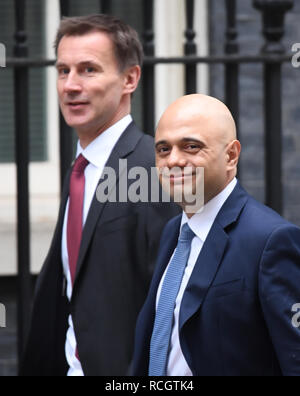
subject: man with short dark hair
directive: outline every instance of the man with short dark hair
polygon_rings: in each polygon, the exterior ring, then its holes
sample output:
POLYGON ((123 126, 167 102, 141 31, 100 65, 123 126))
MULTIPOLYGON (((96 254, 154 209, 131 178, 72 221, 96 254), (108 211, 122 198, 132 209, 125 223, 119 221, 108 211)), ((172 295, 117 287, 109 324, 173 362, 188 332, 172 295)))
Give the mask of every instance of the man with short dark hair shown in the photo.
POLYGON ((114 17, 102 15, 93 15, 88 17, 68 18, 63 20, 59 29, 55 45, 57 56, 56 68, 58 73, 57 86, 61 110, 68 125, 75 129, 79 138, 76 160, 66 179, 58 222, 51 248, 37 283, 31 330, 27 348, 21 368, 22 375, 125 375, 128 371, 132 355, 135 321, 146 295, 158 247, 159 236, 166 221, 176 212, 176 208, 159 203, 99 201, 96 191, 106 166, 115 171, 116 179, 110 189, 118 190, 120 180, 119 161, 126 161, 128 171, 136 167, 145 168, 149 175, 154 163, 154 143, 152 138, 143 134, 131 120, 131 97, 139 84, 143 54, 137 33, 130 27, 114 17))

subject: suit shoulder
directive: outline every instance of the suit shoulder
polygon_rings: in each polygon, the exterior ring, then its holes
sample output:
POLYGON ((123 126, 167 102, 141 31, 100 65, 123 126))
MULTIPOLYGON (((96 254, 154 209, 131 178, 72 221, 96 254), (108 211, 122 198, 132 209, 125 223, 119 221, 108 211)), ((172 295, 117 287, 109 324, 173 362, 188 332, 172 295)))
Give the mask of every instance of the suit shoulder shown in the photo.
POLYGON ((151 148, 151 149, 154 153, 155 142, 154 144, 154 138, 151 136, 144 133, 141 134, 143 135, 139 143, 141 146, 151 148))
POLYGON ((154 138, 141 132, 141 137, 135 149, 135 155, 137 156, 139 164, 146 167, 154 167, 155 165, 155 153, 154 138))
POLYGON ((131 128, 131 132, 135 131, 134 132, 139 138, 139 145, 144 145, 154 147, 154 140, 153 136, 149 135, 144 132, 133 122, 130 126, 131 128))
POLYGON ((255 229, 259 232, 260 230, 269 233, 273 232, 276 228, 287 228, 285 227, 299 228, 293 224, 289 222, 272 209, 259 202, 250 196, 248 201, 242 214, 247 218, 248 225, 250 229, 255 229))

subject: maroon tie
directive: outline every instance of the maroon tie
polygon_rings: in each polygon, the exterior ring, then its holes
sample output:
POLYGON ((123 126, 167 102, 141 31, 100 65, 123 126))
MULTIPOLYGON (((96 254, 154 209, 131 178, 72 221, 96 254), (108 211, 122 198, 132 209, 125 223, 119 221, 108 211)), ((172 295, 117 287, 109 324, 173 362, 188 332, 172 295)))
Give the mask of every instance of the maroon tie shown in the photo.
POLYGON ((67 229, 67 243, 69 262, 72 284, 74 284, 77 263, 80 247, 82 237, 83 219, 83 206, 84 202, 85 180, 84 171, 89 163, 81 154, 76 160, 73 168, 70 181, 69 206, 67 229))

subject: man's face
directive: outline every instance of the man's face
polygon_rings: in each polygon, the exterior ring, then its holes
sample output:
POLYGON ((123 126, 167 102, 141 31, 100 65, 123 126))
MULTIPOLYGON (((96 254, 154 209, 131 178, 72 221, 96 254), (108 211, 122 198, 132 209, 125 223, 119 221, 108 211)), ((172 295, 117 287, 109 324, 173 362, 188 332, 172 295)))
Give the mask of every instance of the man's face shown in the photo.
POLYGON ((57 67, 58 75, 57 86, 60 104, 63 115, 68 125, 74 128, 82 134, 87 133, 97 135, 97 131, 102 131, 114 124, 120 114, 122 107, 122 101, 124 93, 124 74, 120 72, 118 66, 115 56, 112 42, 107 34, 100 32, 94 32, 81 36, 64 36, 59 44, 57 58, 57 67))
POLYGON ((221 138, 221 134, 216 133, 216 125, 212 120, 203 118, 200 122, 192 119, 178 119, 170 117, 160 123, 156 135, 156 165, 159 170, 165 168, 171 169, 176 168, 181 171, 176 171, 174 175, 169 179, 160 174, 160 180, 163 186, 170 184, 170 191, 173 198, 176 193, 176 189, 183 188, 182 185, 187 186, 192 185, 193 195, 197 191, 203 194, 202 190, 198 184, 203 183, 203 172, 196 177, 196 168, 204 168, 204 199, 202 202, 206 203, 225 188, 228 181, 227 157, 228 143, 221 138), (186 172, 186 176, 183 175, 185 167, 191 169, 186 172))

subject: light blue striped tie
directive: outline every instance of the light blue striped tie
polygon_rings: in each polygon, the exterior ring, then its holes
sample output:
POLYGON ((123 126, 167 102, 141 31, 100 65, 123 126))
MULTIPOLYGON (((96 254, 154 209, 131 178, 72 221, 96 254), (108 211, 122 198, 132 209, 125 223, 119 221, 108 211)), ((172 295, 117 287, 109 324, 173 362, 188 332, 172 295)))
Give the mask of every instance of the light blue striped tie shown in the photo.
POLYGON ((173 324, 174 312, 176 300, 191 250, 191 242, 195 235, 188 225, 186 223, 182 228, 177 247, 175 253, 167 271, 163 284, 157 308, 153 332, 151 340, 150 349, 149 376, 162 376, 166 375, 167 364, 169 349, 171 335, 173 324))

